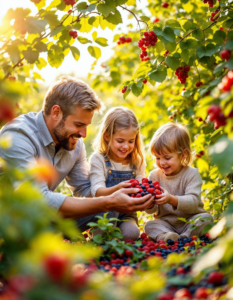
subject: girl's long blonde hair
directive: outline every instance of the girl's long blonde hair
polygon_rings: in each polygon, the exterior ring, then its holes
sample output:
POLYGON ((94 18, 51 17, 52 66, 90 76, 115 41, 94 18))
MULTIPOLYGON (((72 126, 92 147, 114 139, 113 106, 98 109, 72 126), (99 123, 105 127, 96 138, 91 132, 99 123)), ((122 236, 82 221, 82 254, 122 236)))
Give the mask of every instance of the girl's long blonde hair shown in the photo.
POLYGON ((140 130, 138 121, 133 111, 125 107, 114 107, 109 110, 105 115, 100 126, 100 129, 93 143, 93 147, 95 151, 100 153, 104 155, 110 156, 110 145, 112 141, 112 137, 114 133, 121 130, 128 129, 131 127, 136 131, 135 145, 133 151, 129 155, 129 159, 131 167, 135 164, 137 167, 141 167, 141 166, 144 161, 144 154, 143 145, 140 134, 139 130, 140 130), (109 141, 105 141, 104 134, 107 133, 109 137, 109 141))

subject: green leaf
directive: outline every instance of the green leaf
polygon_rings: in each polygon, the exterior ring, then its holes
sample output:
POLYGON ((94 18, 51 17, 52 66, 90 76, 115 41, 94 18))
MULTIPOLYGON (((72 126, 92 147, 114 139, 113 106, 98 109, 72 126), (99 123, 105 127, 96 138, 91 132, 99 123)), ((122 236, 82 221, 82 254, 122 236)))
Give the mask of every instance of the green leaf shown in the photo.
POLYGON ((37 68, 40 70, 48 65, 47 64, 47 63, 44 58, 39 58, 37 62, 36 63, 37 68))
POLYGON ((226 67, 226 62, 223 63, 216 66, 213 72, 213 74, 215 74, 221 71, 222 69, 226 67))
POLYGON ((108 45, 107 41, 109 41, 105 38, 102 38, 100 37, 96 39, 95 42, 102 46, 103 47, 109 46, 108 45))
POLYGON ((90 227, 96 227, 97 225, 97 223, 91 222, 90 221, 87 225, 90 227))
POLYGON ((92 43, 92 41, 87 39, 87 38, 79 36, 78 38, 77 38, 79 42, 83 44, 92 43))
POLYGON ((167 74, 167 70, 165 66, 159 66, 157 70, 149 73, 148 76, 149 74, 150 79, 155 81, 158 82, 163 82, 165 79, 167 74))
POLYGON ((106 17, 112 12, 114 13, 116 10, 115 2, 113 1, 106 1, 105 4, 98 4, 97 7, 98 12, 102 14, 106 17))
POLYGON ((163 34, 162 26, 160 25, 154 25, 153 28, 153 30, 157 36, 162 36, 163 34))
POLYGON ((138 87, 136 83, 135 82, 132 86, 132 93, 136 96, 138 97, 142 92, 142 91, 144 87, 145 86, 138 87))
POLYGON ((150 18, 146 16, 141 16, 140 19, 145 22, 151 21, 150 20, 150 18))
POLYGON ((80 52, 77 48, 72 46, 73 47, 70 47, 72 54, 75 60, 78 61, 80 57, 80 52))
POLYGON ((110 14, 106 19, 108 22, 116 25, 123 22, 122 21, 122 20, 120 12, 117 10, 116 10, 115 14, 110 14))
POLYGON ((86 13, 86 12, 90 12, 94 10, 96 6, 95 4, 88 5, 88 7, 86 7, 87 3, 85 2, 80 2, 77 6, 79 12, 86 13))
POLYGON ((205 46, 201 46, 197 48, 197 55, 200 59, 201 58, 204 56, 211 56, 215 53, 217 52, 216 46, 212 44, 208 44, 205 48, 205 46))
POLYGON ((194 39, 190 39, 192 38, 188 39, 187 40, 180 43, 180 46, 181 50, 185 50, 196 49, 198 45, 197 41, 194 39))
POLYGON ((173 29, 170 27, 165 27, 164 31, 163 29, 163 34, 162 34, 164 38, 170 42, 174 42, 175 40, 175 35, 173 29))
POLYGON ((91 46, 88 47, 88 53, 89 51, 90 55, 97 59, 99 59, 101 56, 101 51, 99 47, 91 46))
POLYGON ((225 32, 221 30, 217 30, 214 34, 213 39, 215 43, 223 44, 224 41, 226 37, 226 33, 225 32))
POLYGON ((26 51, 22 51, 23 54, 26 60, 29 64, 34 64, 37 60, 38 62, 39 55, 39 51, 37 51, 29 47, 26 51))
POLYGON ((233 40, 229 40, 231 41, 227 41, 225 45, 225 48, 229 50, 233 50, 233 40))
POLYGON ((97 18, 93 16, 89 18, 88 21, 89 24, 95 26, 93 24, 97 19, 97 18))
POLYGON ((190 56, 189 51, 190 50, 183 50, 181 53, 181 59, 187 64, 188 64, 190 56))
POLYGON ((102 236, 100 235, 102 234, 99 234, 93 237, 93 241, 98 244, 101 244, 103 240, 102 236))
POLYGON ((35 43, 34 48, 40 52, 47 52, 47 44, 42 43, 44 42, 39 41, 35 43))
POLYGON ((115 3, 117 6, 125 4, 127 1, 128 0, 115 0, 115 3))
POLYGON ((192 35, 195 39, 200 40, 202 40, 204 36, 203 33, 204 32, 200 29, 198 29, 192 33, 192 35))
POLYGON ((15 45, 9 45, 8 47, 7 45, 6 51, 9 55, 11 59, 11 60, 13 63, 14 64, 18 63, 18 62, 20 59, 20 52, 17 46, 15 45))
POLYGON ((223 137, 219 139, 217 143, 210 147, 209 152, 213 164, 217 165, 219 170, 222 175, 232 172, 233 162, 233 154, 232 156, 233 150, 233 140, 226 137, 223 137))
POLYGON ((41 76, 41 75, 36 72, 33 72, 33 78, 35 79, 39 79, 43 81, 45 81, 41 76))
POLYGON ((44 31, 45 29, 46 24, 47 26, 47 21, 45 20, 38 20, 33 17, 27 17, 25 21, 26 27, 28 31, 28 33, 40 33, 44 31))
POLYGON ((64 26, 60 26, 58 27, 52 31, 50 35, 51 37, 55 36, 61 32, 65 29, 64 26))
POLYGON ((166 57, 165 61, 168 66, 173 70, 176 70, 180 65, 180 63, 179 59, 173 57, 167 56, 169 57, 166 57))
POLYGON ((172 27, 173 28, 181 28, 181 26, 179 22, 177 20, 173 19, 169 19, 165 21, 165 25, 168 26, 172 27))
POLYGON ((165 48, 171 52, 172 52, 176 49, 176 45, 177 46, 175 42, 171 43, 172 42, 168 42, 165 44, 165 48))
POLYGON ((81 25, 81 27, 79 31, 85 33, 87 33, 91 31, 93 27, 90 23, 89 25, 88 19, 90 18, 86 17, 82 17, 79 24, 81 25))
POLYGON ((54 67, 58 68, 62 63, 64 59, 64 54, 62 48, 61 48, 57 45, 53 45, 48 52, 48 61, 51 66, 54 67))
POLYGON ((229 70, 233 70, 233 57, 231 57, 226 63, 226 65, 229 70))

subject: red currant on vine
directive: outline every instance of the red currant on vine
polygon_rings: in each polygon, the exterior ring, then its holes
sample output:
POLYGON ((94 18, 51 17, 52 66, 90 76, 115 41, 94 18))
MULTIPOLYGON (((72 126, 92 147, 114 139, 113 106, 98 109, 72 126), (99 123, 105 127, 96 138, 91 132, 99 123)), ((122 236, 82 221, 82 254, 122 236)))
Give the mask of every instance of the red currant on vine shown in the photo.
POLYGON ((169 3, 165 2, 163 4, 162 2, 162 7, 165 8, 169 7, 169 3))
POLYGON ((229 60, 231 56, 231 51, 227 49, 223 50, 220 52, 220 54, 221 58, 227 60, 229 60))
POLYGON ((78 34, 77 35, 77 31, 71 30, 70 29, 69 34, 72 38, 73 36, 73 39, 77 38, 78 34))

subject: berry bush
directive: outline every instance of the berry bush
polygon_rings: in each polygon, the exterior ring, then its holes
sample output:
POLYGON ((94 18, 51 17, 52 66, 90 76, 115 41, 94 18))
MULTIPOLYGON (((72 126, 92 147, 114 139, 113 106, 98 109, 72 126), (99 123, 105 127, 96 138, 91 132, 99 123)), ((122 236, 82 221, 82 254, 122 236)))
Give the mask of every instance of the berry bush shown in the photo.
MULTIPOLYGON (((43 0, 31 0, 36 10, 35 14, 27 8, 12 8, 5 14, 0 29, 0 63, 0 122, 1 126, 19 114, 28 111, 32 92, 40 90, 40 70, 48 65, 58 68, 65 60, 69 52, 77 63, 82 57, 80 44, 86 45, 88 53, 94 61, 93 68, 100 63, 101 47, 108 47, 108 39, 97 35, 96 28, 113 30, 114 53, 109 60, 101 63, 103 67, 99 73, 90 71, 89 78, 94 89, 102 95, 107 95, 106 105, 125 105, 134 110, 141 124, 142 136, 147 147, 155 130, 167 121, 185 123, 191 134, 195 159, 192 165, 199 169, 203 180, 202 198, 206 209, 214 218, 214 226, 199 238, 193 237, 176 241, 151 241, 143 232, 143 224, 152 217, 138 211, 141 236, 138 241, 122 241, 120 232, 111 225, 105 217, 96 224, 92 224, 93 229, 82 236, 76 229, 73 221, 62 219, 46 206, 34 183, 35 179, 43 176, 38 170, 20 171, 0 162, 6 176, 0 178, 0 300, 36 299, 149 299, 231 299, 233 285, 232 224, 233 140, 233 17, 231 0, 197 0, 144 1, 143 6, 138 6, 135 0, 81 2, 74 0, 58 0, 47 3, 43 0), (94 234, 94 229, 100 227, 106 228, 103 236, 94 234), (126 22, 128 32, 122 33, 119 25, 126 22)), ((147 193, 160 194, 159 182, 149 182, 146 178, 140 183, 132 179, 131 185, 140 187, 140 193, 130 197, 139 197, 147 193)), ((147 171, 153 170, 153 161, 147 153, 147 171)), ((10 139, 0 140, 0 147, 10 147, 10 139)), ((34 105, 41 97, 38 92, 34 105)), ((46 174, 53 174, 52 169, 46 174)))

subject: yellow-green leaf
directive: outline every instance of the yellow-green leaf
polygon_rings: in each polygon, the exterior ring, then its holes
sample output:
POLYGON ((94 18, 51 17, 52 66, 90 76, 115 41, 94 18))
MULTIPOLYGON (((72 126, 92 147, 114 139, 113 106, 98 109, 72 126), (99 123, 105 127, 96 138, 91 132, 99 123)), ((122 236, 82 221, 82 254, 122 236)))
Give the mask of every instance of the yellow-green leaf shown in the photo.
POLYGON ((90 55, 97 59, 99 59, 101 56, 101 51, 99 47, 91 46, 88 47, 88 53, 89 51, 90 55))

